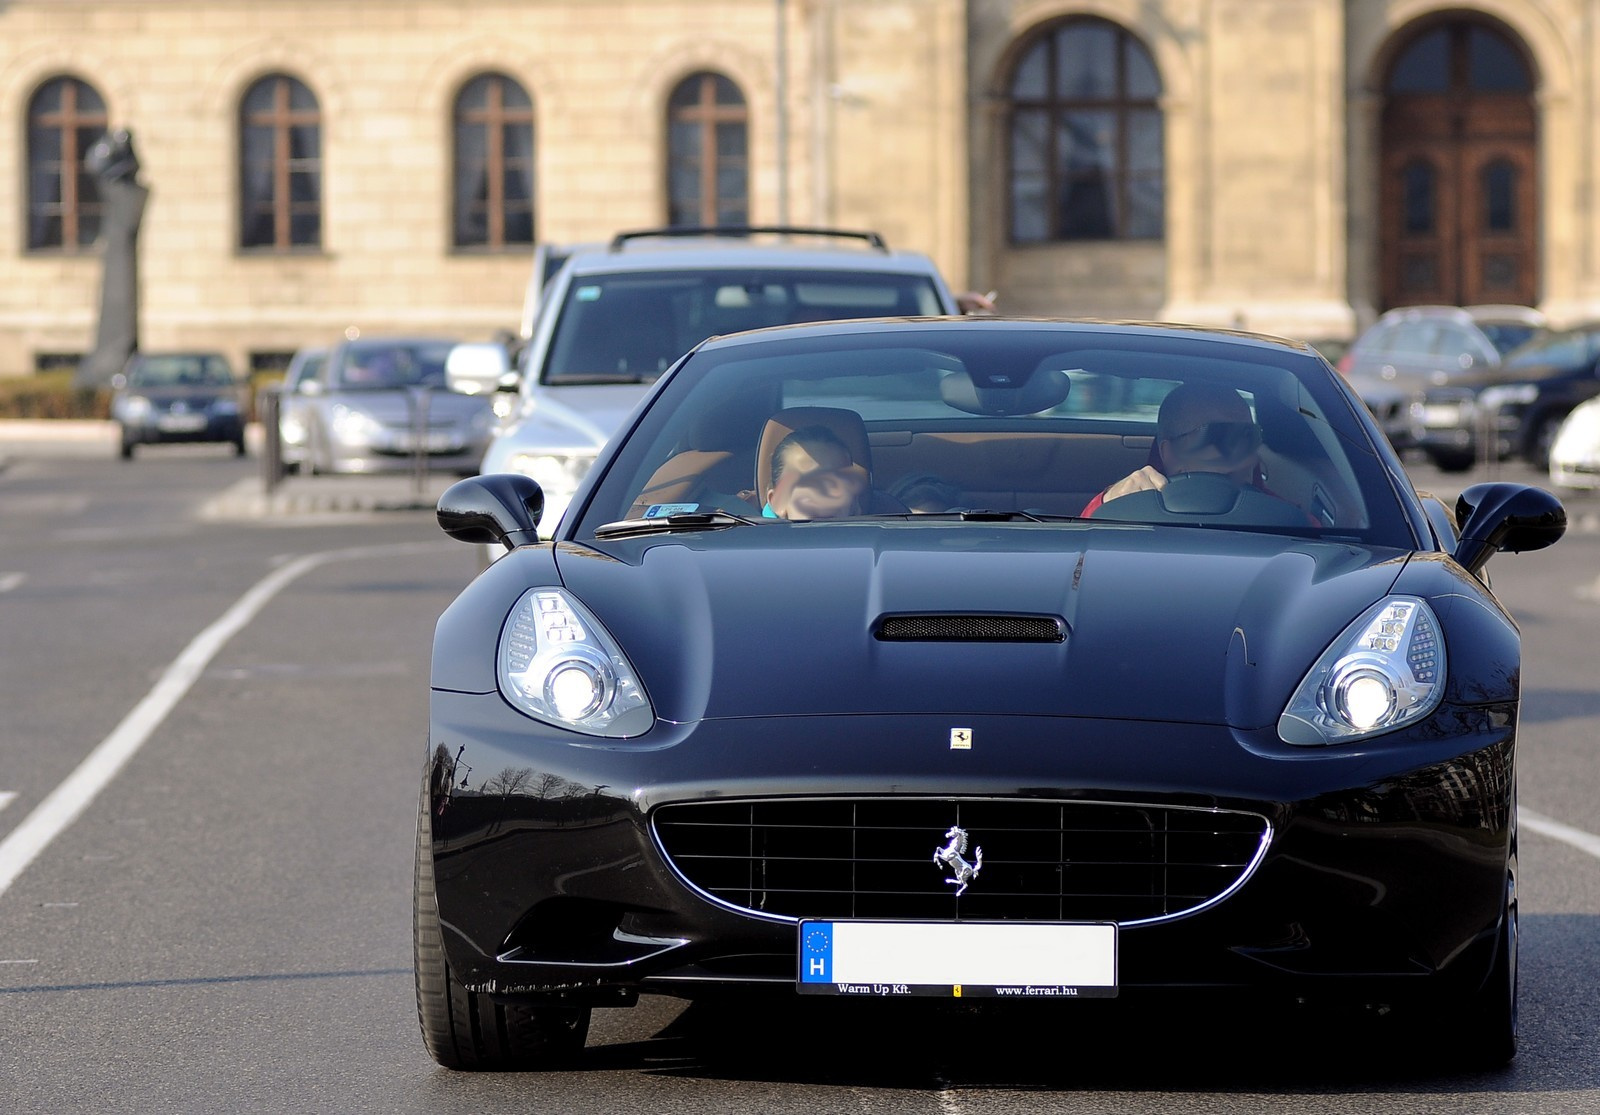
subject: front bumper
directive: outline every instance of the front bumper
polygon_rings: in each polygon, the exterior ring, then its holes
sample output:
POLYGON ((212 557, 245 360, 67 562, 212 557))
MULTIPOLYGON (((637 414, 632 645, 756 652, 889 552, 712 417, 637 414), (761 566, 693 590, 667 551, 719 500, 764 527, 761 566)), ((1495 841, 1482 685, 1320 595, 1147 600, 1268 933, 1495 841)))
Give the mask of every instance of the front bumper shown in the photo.
MULTIPOLYGON (((1212 902, 1177 902, 1168 913, 1083 899, 1043 906, 1014 905, 1001 917, 1119 921, 1120 990, 1230 989, 1385 999, 1479 985, 1487 971, 1513 859, 1513 737, 1508 710, 1447 707, 1411 732, 1368 748, 1306 749, 1210 726, 1002 717, 976 718, 971 751, 948 749, 949 723, 934 717, 846 717, 659 723, 640 743, 599 745, 520 717, 497 696, 435 692, 425 796, 438 902, 449 962, 463 984, 480 992, 606 1003, 646 990, 690 996, 736 989, 795 990, 798 920, 808 899, 783 898, 753 875, 800 862, 815 876, 838 872, 836 891, 870 892, 869 869, 904 873, 889 889, 928 892, 912 916, 929 920, 977 919, 1007 878, 1005 816, 1044 805, 1074 816, 1094 802, 1153 816, 1211 810, 1260 819, 1265 847, 1212 902), (655 822, 695 802, 891 806, 927 819, 925 836, 909 835, 903 864, 838 851, 837 836, 786 822, 782 846, 767 827, 746 859, 752 879, 718 889, 702 865, 670 861, 655 822), (986 816, 990 864, 967 898, 956 899, 932 858, 951 823, 986 816)), ((1053 870, 1064 879, 1083 868, 1069 847, 1053 870)), ((856 916, 896 916, 892 907, 861 903, 856 916)), ((1035 863, 1027 899, 1044 889, 1035 863)), ((817 906, 814 916, 839 917, 839 906, 817 906)), ((985 821, 977 820, 971 836, 985 843, 985 821)))

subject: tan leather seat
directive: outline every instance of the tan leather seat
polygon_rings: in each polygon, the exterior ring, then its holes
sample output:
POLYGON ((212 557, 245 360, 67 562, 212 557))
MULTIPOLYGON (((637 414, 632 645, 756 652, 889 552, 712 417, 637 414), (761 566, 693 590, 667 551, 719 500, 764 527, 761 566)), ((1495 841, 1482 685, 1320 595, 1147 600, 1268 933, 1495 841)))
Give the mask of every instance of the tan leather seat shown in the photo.
POLYGON ((871 448, 864 422, 858 413, 850 409, 815 406, 802 406, 781 410, 767 420, 758 445, 756 460, 755 504, 762 504, 772 486, 772 456, 778 444, 791 433, 808 427, 821 426, 833 432, 849 451, 853 464, 865 473, 868 481, 868 494, 862 509, 866 514, 893 514, 907 512, 905 504, 873 485, 871 448))

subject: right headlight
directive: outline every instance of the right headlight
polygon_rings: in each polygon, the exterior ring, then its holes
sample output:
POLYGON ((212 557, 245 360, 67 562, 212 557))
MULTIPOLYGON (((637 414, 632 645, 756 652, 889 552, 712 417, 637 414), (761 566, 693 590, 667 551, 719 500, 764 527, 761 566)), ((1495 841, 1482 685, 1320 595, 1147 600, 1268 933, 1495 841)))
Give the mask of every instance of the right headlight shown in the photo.
POLYGON ((654 713, 630 663, 610 635, 584 606, 560 588, 535 588, 524 593, 510 613, 501 633, 497 655, 497 678, 501 694, 522 713, 556 726, 596 736, 623 738, 640 735, 654 723, 654 713))
POLYGON ((1430 607, 1420 598, 1392 595, 1368 610, 1334 641, 1303 679, 1278 722, 1279 735, 1287 744, 1324 745, 1354 741, 1391 731, 1432 713, 1442 699, 1446 672, 1446 657, 1440 624, 1430 607))

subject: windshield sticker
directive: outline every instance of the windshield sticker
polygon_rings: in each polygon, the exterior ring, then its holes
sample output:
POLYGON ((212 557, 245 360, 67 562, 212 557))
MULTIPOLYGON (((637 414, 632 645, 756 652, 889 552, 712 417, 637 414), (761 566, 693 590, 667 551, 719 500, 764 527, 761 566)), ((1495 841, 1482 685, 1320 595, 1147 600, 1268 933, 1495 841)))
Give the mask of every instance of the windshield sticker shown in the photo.
POLYGON ((643 518, 648 519, 662 518, 677 514, 692 513, 698 510, 698 503, 668 503, 652 505, 645 511, 643 518))
POLYGON ((583 302, 589 302, 598 300, 601 294, 601 288, 597 285, 586 285, 578 288, 575 294, 577 300, 583 302))

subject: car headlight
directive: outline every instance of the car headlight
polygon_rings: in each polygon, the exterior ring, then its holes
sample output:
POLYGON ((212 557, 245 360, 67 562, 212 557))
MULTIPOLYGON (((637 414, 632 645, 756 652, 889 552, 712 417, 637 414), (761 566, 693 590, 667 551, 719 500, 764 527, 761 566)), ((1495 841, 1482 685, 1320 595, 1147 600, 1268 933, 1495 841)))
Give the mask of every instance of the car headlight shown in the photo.
POLYGON ((1426 716, 1436 708, 1442 698, 1446 671, 1446 655, 1440 626, 1431 608, 1418 597, 1390 596, 1367 611, 1335 640, 1303 679, 1278 722, 1279 735, 1287 744, 1322 745, 1353 741, 1388 732, 1426 716))
POLYGON ((630 663, 611 637, 585 607, 559 588, 534 588, 523 594, 509 615, 501 633, 497 657, 497 678, 501 694, 519 711, 541 721, 593 735, 620 739, 641 734, 653 724, 654 713, 630 663))
POLYGON ((342 404, 336 404, 332 409, 331 427, 341 441, 368 441, 382 431, 382 425, 367 413, 342 404))
POLYGON ((139 395, 132 395, 124 398, 121 405, 122 415, 125 421, 134 422, 141 422, 150 415, 152 408, 149 398, 139 395))
POLYGON ((1527 405, 1534 402, 1538 395, 1538 388, 1532 384, 1493 385, 1479 393, 1478 399, 1481 407, 1491 410, 1498 409, 1508 405, 1527 405))
POLYGON ((239 405, 236 401, 228 399, 218 399, 213 403, 211 408, 213 413, 217 415, 231 415, 239 413, 239 405))
POLYGON ((545 494, 547 503, 552 502, 558 497, 563 500, 570 498, 595 461, 597 455, 593 451, 585 453, 549 454, 515 453, 508 461, 509 470, 522 473, 534 479, 545 494))

